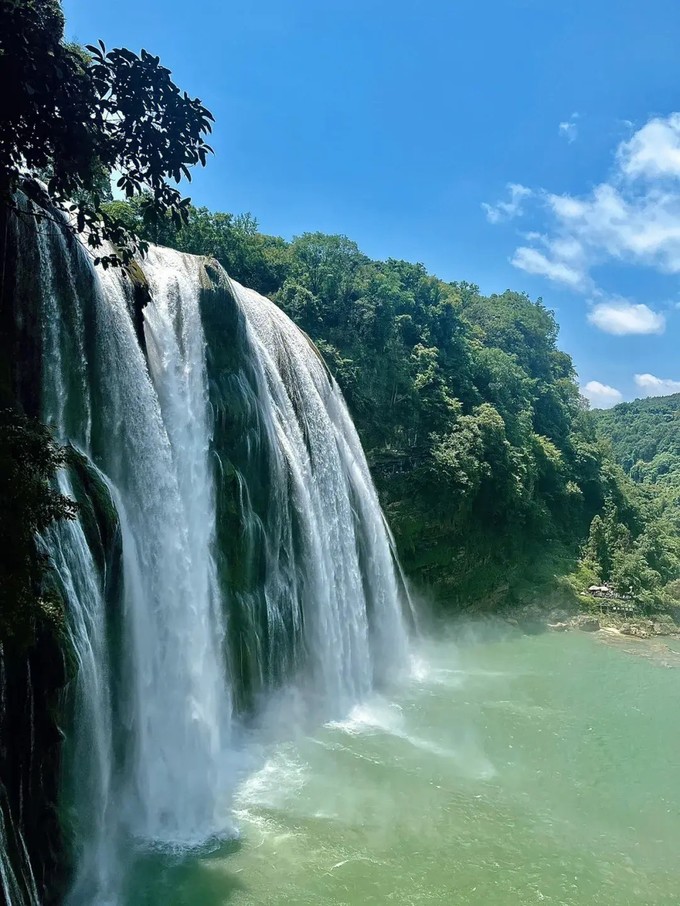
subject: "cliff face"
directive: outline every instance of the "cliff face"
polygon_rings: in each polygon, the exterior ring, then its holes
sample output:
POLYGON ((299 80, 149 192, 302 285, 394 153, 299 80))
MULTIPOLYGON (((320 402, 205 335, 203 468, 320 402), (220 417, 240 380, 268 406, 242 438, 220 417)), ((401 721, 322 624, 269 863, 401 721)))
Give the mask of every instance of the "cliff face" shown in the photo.
MULTIPOLYGON (((17 902, 55 904, 65 883, 67 865, 57 809, 61 770, 61 734, 58 728, 62 695, 67 679, 67 659, 58 621, 42 619, 37 605, 32 636, 19 646, 10 640, 0 641, 0 807, 4 824, 8 880, 4 896, 17 902)), ((18 212, 0 207, 0 408, 15 408, 30 416, 38 416, 40 405, 41 363, 41 324, 38 249, 35 237, 37 225, 30 202, 21 196, 17 201, 18 212)), ((38 602, 45 591, 38 580, 33 591, 38 602)))
MULTIPOLYGON (((13 906, 60 903, 70 879, 71 846, 68 816, 63 814, 63 732, 72 722, 72 684, 77 670, 67 628, 66 597, 58 575, 43 554, 41 542, 34 539, 30 552, 14 544, 3 544, 0 578, 15 579, 18 564, 26 573, 26 561, 34 566, 28 583, 21 584, 22 594, 0 623, 0 894, 13 906), (11 613, 20 616, 18 624, 12 624, 11 613)), ((9 209, 0 207, 0 410, 13 409, 30 419, 41 419, 46 388, 43 355, 44 334, 50 330, 46 298, 68 280, 69 275, 46 273, 45 253, 52 251, 41 232, 54 233, 54 212, 21 193, 9 209)), ((78 507, 78 518, 92 555, 111 620, 114 624, 122 590, 121 569, 122 549, 118 516, 108 488, 85 454, 67 446, 65 460, 70 492, 78 507)), ((13 442, 2 445, 15 476, 34 466, 42 451, 13 442)), ((18 490, 2 485, 1 518, 16 516, 11 502, 26 492, 28 510, 44 504, 30 496, 45 478, 38 477, 18 490)), ((84 285, 70 288, 73 297, 88 294, 87 273, 75 275, 84 285)), ((13 541, 18 529, 4 524, 2 538, 13 541)), ((0 430, 12 431, 13 418, 2 419, 0 430)), ((76 242, 64 233, 65 243, 76 242)))
POLYGON ((40 290, 37 276, 40 272, 38 247, 32 236, 39 224, 30 214, 35 210, 26 198, 19 196, 14 210, 0 204, 0 404, 2 408, 16 406, 29 415, 38 417, 40 401, 41 364, 40 290))
POLYGON ((7 855, 24 902, 33 903, 36 895, 40 903, 47 905, 59 902, 68 872, 66 854, 57 810, 60 776, 62 738, 58 726, 61 693, 66 682, 65 659, 59 640, 48 626, 38 630, 34 643, 28 651, 1 657, 0 774, 2 778, 2 808, 6 834, 7 855))

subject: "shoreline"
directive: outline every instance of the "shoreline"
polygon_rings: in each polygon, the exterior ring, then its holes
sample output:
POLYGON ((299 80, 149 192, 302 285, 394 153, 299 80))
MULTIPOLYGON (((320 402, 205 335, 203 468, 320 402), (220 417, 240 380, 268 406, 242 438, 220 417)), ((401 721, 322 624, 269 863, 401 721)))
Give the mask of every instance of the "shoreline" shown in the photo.
POLYGON ((538 614, 531 608, 529 611, 508 617, 503 621, 521 630, 531 633, 538 631, 555 632, 567 632, 578 631, 590 633, 602 632, 625 639, 642 640, 657 638, 668 638, 680 640, 680 627, 666 614, 644 617, 619 616, 612 614, 597 612, 566 613, 562 611, 538 614))

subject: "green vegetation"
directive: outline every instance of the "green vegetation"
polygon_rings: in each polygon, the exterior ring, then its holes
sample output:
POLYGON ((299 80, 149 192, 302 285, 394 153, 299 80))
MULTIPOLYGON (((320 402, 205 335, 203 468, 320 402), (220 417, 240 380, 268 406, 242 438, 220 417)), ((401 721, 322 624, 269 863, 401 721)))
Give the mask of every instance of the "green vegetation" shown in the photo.
POLYGON ((635 596, 648 602, 650 607, 680 607, 680 542, 680 394, 664 397, 642 399, 619 405, 610 410, 597 410, 592 415, 597 432, 606 448, 626 474, 627 501, 636 509, 636 519, 627 521, 625 526, 620 525, 617 510, 612 506, 594 521, 587 549, 589 558, 600 565, 600 574, 625 589, 632 588, 635 596))
POLYGON ((609 410, 598 410, 593 413, 598 433, 609 441, 615 458, 626 472, 636 483, 662 485, 667 489, 680 484, 680 393, 668 396, 647 398, 620 404, 609 410))
POLYGON ((65 450, 55 443, 49 430, 34 419, 27 418, 12 410, 1 410, 0 415, 0 646, 8 643, 14 653, 29 647, 35 638, 38 625, 46 623, 58 624, 63 616, 58 592, 50 587, 47 556, 40 551, 35 534, 45 532, 57 519, 75 519, 76 507, 72 501, 52 489, 49 483, 65 464, 65 450))
POLYGON ((144 193, 144 218, 148 224, 164 214, 180 224, 189 203, 169 182, 189 178, 191 165, 204 164, 211 149, 203 140, 211 128, 212 114, 199 102, 178 89, 158 58, 143 50, 139 56, 124 48, 107 51, 103 44, 85 49, 63 42, 64 19, 59 0, 0 0, 0 83, 7 88, 0 94, 0 202, 11 205, 12 193, 28 175, 46 180, 51 201, 74 215, 73 232, 86 233, 88 246, 96 250, 105 238, 113 242, 119 251, 98 258, 104 266, 129 262, 138 240, 102 209, 102 202, 110 198, 110 173, 118 173, 118 185, 130 198, 144 193))
POLYGON ((111 214, 148 240, 218 259, 234 278, 271 296, 319 346, 342 388, 355 419, 408 574, 447 606, 503 606, 538 597, 574 603, 575 593, 593 582, 613 582, 647 611, 667 605, 665 590, 680 574, 675 539, 661 528, 653 501, 636 489, 612 460, 577 389, 571 359, 556 347, 558 330, 553 314, 541 302, 511 291, 485 298, 473 284, 444 282, 428 274, 422 265, 394 260, 372 261, 347 237, 308 233, 289 241, 259 233, 254 219, 190 207, 186 223, 178 228, 168 220, 145 226, 139 201, 110 203, 111 214))

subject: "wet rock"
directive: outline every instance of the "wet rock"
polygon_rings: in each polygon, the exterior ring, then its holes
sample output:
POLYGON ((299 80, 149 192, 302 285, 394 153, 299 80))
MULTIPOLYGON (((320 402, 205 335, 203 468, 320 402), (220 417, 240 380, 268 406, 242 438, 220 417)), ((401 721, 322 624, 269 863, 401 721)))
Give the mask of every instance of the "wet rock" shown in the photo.
POLYGON ((632 637, 644 639, 650 638, 653 633, 649 628, 643 625, 635 623, 626 623, 622 625, 620 630, 622 634, 632 637))
POLYGON ((553 623, 549 623, 548 627, 551 631, 560 632, 568 631, 570 629, 570 625, 568 622, 560 621, 553 623))
POLYGON ((578 617, 576 624, 580 630, 588 632, 595 632, 600 630, 600 624, 598 619, 592 616, 583 615, 578 617))

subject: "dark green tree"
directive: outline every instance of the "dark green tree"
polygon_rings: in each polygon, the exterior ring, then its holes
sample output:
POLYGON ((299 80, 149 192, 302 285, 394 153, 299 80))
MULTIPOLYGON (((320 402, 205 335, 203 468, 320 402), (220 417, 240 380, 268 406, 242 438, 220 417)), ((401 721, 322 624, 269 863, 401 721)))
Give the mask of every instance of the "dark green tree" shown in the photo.
POLYGON ((178 225, 186 219, 189 202, 172 183, 191 178, 190 169, 195 164, 204 165, 211 150, 204 139, 211 130, 212 116, 200 101, 179 90, 158 58, 144 50, 138 55, 127 49, 106 50, 102 43, 85 49, 64 43, 64 19, 59 0, 0 0, 0 117, 0 202, 11 203, 11 195, 28 176, 46 180, 51 201, 72 215, 72 230, 85 234, 88 245, 96 251, 106 239, 117 245, 118 253, 98 256, 104 266, 129 261, 138 244, 129 226, 104 208, 110 174, 117 173, 119 188, 129 197, 143 196, 142 217, 149 224, 167 215, 178 225))

